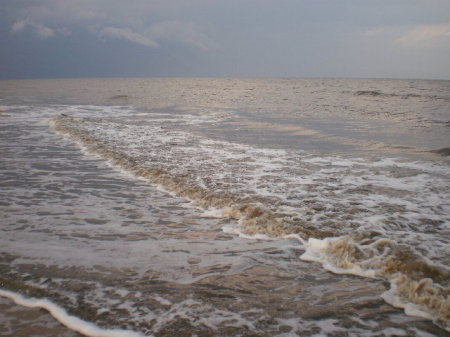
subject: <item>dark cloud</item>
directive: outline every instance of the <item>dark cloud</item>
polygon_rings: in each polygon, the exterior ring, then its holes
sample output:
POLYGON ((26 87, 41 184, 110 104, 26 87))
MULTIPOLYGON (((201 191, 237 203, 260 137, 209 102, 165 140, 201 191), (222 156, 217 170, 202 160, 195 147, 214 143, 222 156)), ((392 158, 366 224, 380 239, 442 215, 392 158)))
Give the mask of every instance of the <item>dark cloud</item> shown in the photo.
POLYGON ((129 76, 272 76, 411 77, 450 78, 450 21, 446 15, 450 10, 450 2, 442 0, 389 0, 374 1, 346 0, 342 1, 260 0, 132 0, 0 0, 0 42, 3 47, 0 56, 0 77, 129 76))

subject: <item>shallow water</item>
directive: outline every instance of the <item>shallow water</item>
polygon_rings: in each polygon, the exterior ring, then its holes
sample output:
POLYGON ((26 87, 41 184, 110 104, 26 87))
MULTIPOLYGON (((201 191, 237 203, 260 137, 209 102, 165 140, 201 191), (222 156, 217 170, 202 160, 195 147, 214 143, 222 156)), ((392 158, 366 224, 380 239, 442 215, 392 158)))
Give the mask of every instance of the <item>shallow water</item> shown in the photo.
POLYGON ((434 81, 322 80, 113 79, 109 80, 2 81, 1 132, 1 287, 29 297, 48 298, 67 312, 106 329, 125 329, 148 335, 281 336, 340 335, 345 336, 446 335, 449 322, 448 284, 450 196, 450 172, 448 158, 434 151, 449 147, 449 82, 434 81), (406 308, 407 315, 389 304, 406 308))
POLYGON ((0 297, 0 320, 2 323, 2 327, 0 331, 1 336, 32 337, 50 336, 73 337, 79 337, 83 336, 67 328, 54 319, 49 313, 44 310, 36 308, 32 309, 21 306, 15 305, 13 301, 0 297))

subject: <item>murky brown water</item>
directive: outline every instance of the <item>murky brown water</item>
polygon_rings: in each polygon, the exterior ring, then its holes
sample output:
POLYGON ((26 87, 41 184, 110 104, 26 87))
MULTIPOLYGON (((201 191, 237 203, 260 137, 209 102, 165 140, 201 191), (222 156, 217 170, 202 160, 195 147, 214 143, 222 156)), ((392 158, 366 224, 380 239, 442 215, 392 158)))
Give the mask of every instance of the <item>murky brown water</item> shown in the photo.
MULTIPOLYGON (((448 82, 320 80, 97 79, 84 80, 2 81, 1 132, 1 262, 0 287, 33 298, 47 298, 73 315, 107 329, 119 329, 157 336, 439 336, 449 334, 443 329, 448 321, 449 203, 449 170, 447 157, 431 151, 448 147, 448 82), (407 307, 408 315, 387 303, 407 307), (387 292, 394 284, 398 292, 387 292)), ((77 336, 37 309, 22 309, 2 299, 0 316, 8 328, 1 336, 19 335, 26 330, 65 336, 77 336)))

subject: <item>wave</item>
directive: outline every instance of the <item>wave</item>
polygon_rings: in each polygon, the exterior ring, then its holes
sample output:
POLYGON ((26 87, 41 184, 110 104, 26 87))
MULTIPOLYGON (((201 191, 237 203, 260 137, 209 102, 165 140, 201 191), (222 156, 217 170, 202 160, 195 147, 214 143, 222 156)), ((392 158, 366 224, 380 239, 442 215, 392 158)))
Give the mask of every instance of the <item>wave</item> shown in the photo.
POLYGON ((144 337, 144 335, 134 331, 115 329, 103 329, 89 322, 80 319, 80 318, 70 315, 62 308, 49 300, 40 298, 26 298, 23 296, 14 292, 0 289, 0 296, 3 297, 8 298, 13 301, 18 305, 19 305, 31 308, 41 308, 47 311, 57 320, 62 324, 72 330, 80 333, 86 336, 93 337, 144 337))
MULTIPOLYGON (((334 158, 332 164, 325 158, 311 156, 303 152, 292 153, 280 150, 257 149, 247 146, 204 139, 166 125, 155 119, 78 118, 61 114, 49 120, 52 129, 80 144, 86 151, 101 156, 112 164, 159 185, 165 189, 184 197, 199 206, 218 213, 223 217, 238 219, 241 231, 248 235, 262 234, 276 237, 295 236, 304 244, 306 250, 301 259, 319 262, 331 271, 385 279, 391 282, 391 289, 398 298, 389 302, 409 309, 408 313, 420 313, 445 329, 450 330, 449 270, 439 263, 439 254, 446 251, 447 243, 435 239, 438 228, 449 221, 440 219, 444 206, 438 203, 440 193, 448 193, 444 186, 441 192, 429 184, 436 183, 436 177, 427 178, 422 165, 413 163, 406 165, 388 159, 368 164, 362 161, 334 158), (419 225, 431 227, 418 238, 417 231, 419 225), (424 251, 423 246, 431 240, 433 244, 424 251), (386 175, 379 175, 384 169, 386 175), (412 304, 417 310, 411 310, 412 304)), ((446 174, 447 170, 432 166, 428 168, 438 176, 446 174)), ((385 298, 393 297, 386 293, 385 298)))
POLYGON ((443 148, 436 150, 431 151, 431 152, 436 153, 442 156, 450 156, 450 147, 445 147, 447 148, 443 148))
POLYGON ((403 99, 418 98, 423 98, 435 100, 440 100, 449 101, 448 97, 433 95, 426 95, 410 93, 406 94, 390 93, 386 93, 376 90, 359 90, 353 93, 357 96, 378 97, 386 97, 384 98, 394 97, 403 99))
POLYGON ((391 282, 391 289, 383 295, 384 300, 394 306, 405 309, 407 314, 433 320, 436 324, 449 331, 450 309, 449 288, 444 286, 450 278, 450 272, 437 267, 422 258, 405 246, 399 245, 394 241, 383 238, 370 238, 362 239, 349 236, 337 238, 327 238, 323 240, 310 239, 305 243, 306 251, 300 258, 306 261, 312 261, 322 263, 325 268, 335 273, 342 273, 374 278, 383 278, 391 282))
MULTIPOLYGON (((224 190, 215 191, 201 185, 193 184, 192 177, 186 174, 175 175, 173 171, 158 165, 153 167, 143 166, 141 161, 132 155, 113 148, 109 144, 98 140, 95 136, 84 130, 76 127, 77 119, 66 115, 62 115, 51 120, 51 126, 55 130, 82 144, 88 152, 100 155, 111 163, 136 175, 147 179, 163 187, 167 190, 185 198, 206 209, 218 210, 221 216, 239 220, 247 234, 263 233, 274 236, 281 236, 287 233, 300 233, 305 237, 323 237, 333 236, 333 232, 312 227, 302 221, 294 219, 287 219, 284 214, 272 210, 262 203, 255 200, 248 196, 242 197, 224 190)), ((170 143, 168 145, 176 145, 176 142, 170 143)))
POLYGON ((416 98, 423 97, 423 95, 415 94, 403 94, 387 93, 383 93, 379 91, 373 90, 361 90, 354 93, 356 94, 354 95, 359 96, 384 97, 399 97, 405 99, 412 98, 416 98))

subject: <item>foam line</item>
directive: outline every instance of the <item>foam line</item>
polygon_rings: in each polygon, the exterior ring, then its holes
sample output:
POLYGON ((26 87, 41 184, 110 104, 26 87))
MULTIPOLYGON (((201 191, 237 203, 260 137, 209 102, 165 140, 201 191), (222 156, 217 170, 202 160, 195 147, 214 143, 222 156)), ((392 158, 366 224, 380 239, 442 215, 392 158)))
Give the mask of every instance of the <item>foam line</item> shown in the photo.
POLYGON ((0 290, 0 296, 5 297, 13 301, 18 305, 19 305, 31 308, 42 308, 46 310, 58 321, 70 329, 90 337, 144 337, 144 335, 140 333, 132 331, 115 329, 102 329, 92 323, 82 320, 74 316, 69 315, 64 309, 46 299, 26 298, 19 294, 10 291, 0 290))

